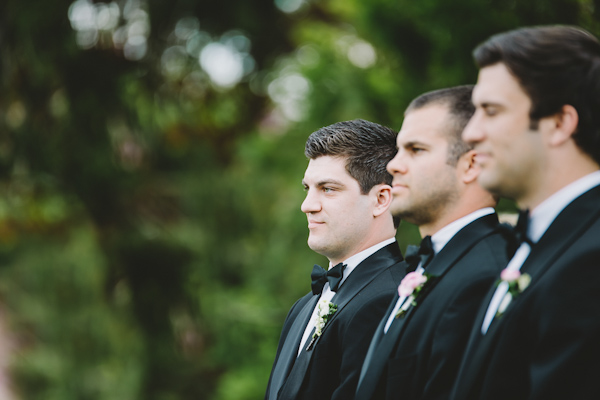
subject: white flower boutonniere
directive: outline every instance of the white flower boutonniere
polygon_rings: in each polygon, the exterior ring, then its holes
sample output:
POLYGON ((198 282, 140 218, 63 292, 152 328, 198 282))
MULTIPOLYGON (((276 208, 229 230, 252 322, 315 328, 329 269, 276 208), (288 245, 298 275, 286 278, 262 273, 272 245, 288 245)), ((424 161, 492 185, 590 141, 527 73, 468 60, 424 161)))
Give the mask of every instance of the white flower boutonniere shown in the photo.
POLYGON ((519 296, 529 285, 531 281, 531 277, 528 273, 522 274, 517 270, 511 270, 505 269, 501 272, 500 279, 497 283, 498 285, 505 281, 508 285, 508 289, 499 306, 495 317, 500 317, 502 316, 513 299, 519 296))
POLYGON ((423 290, 428 282, 430 282, 434 276, 426 273, 421 274, 416 272, 410 272, 402 280, 398 288, 399 297, 407 297, 403 304, 396 314, 395 318, 403 317, 411 306, 417 306, 416 300, 423 290))
POLYGON ((338 309, 337 305, 325 299, 323 299, 318 302, 317 307, 317 319, 315 327, 315 331, 312 337, 311 341, 305 350, 310 350, 313 346, 316 341, 322 334, 322 332, 325 326, 338 309))

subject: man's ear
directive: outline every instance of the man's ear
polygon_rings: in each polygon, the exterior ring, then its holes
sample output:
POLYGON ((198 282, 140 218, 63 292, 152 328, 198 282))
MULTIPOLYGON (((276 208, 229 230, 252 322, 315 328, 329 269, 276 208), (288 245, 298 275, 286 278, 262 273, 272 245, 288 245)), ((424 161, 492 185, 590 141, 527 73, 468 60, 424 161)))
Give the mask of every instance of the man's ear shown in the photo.
POLYGON ((469 184, 477 180, 478 175, 480 174, 481 170, 480 166, 476 162, 476 158, 477 154, 476 150, 469 150, 468 152, 462 155, 459 159, 457 163, 457 172, 460 180, 465 184, 469 184))
POLYGON ((375 206, 373 210, 373 215, 376 217, 383 214, 388 211, 392 201, 393 197, 391 191, 392 189, 390 185, 384 184, 379 184, 374 186, 371 190, 371 192, 374 197, 375 201, 375 206))
POLYGON ((572 105, 563 105, 560 111, 549 118, 550 120, 552 130, 549 139, 549 143, 554 146, 558 146, 571 139, 573 134, 576 132, 579 120, 577 111, 572 105))

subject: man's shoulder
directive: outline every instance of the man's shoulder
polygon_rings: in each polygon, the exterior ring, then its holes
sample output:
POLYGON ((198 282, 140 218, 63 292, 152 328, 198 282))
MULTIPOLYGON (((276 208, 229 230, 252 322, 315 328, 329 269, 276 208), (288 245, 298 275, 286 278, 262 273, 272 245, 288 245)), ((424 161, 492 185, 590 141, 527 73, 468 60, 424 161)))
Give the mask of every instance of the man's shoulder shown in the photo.
POLYGON ((347 280, 352 280, 352 285, 359 284, 361 287, 360 291, 364 292, 388 289, 395 290, 404 276, 405 275, 406 265, 402 257, 397 243, 394 243, 395 249, 391 250, 385 248, 380 250, 359 264, 347 280), (359 283, 368 282, 363 285, 359 283))
POLYGON ((390 291, 395 292, 402 279, 405 275, 406 265, 404 261, 400 261, 384 268, 377 272, 377 275, 368 284, 363 287, 361 291, 366 293, 371 292, 385 292, 390 291))
MULTIPOLYGON (((464 254, 457 262, 457 269, 463 268, 478 275, 496 275, 507 265, 512 255, 509 249, 509 240, 504 232, 498 229, 494 229, 474 242, 464 253, 464 254)), ((456 245, 461 246, 458 242, 456 245)))
POLYGON ((538 259, 545 259, 540 254, 552 254, 556 257, 564 253, 569 253, 571 258, 576 254, 586 254, 600 249, 600 242, 598 238, 600 234, 600 187, 595 187, 574 200, 558 214, 541 237, 532 248, 531 254, 524 265, 531 263, 536 264, 538 259))
POLYGON ((375 251, 367 257, 360 262, 359 265, 371 265, 371 264, 376 266, 380 265, 383 267, 387 267, 392 265, 403 260, 402 254, 400 250, 399 245, 397 241, 393 241, 375 251))
POLYGON ((388 266, 377 272, 377 275, 357 292, 353 298, 349 301, 347 306, 348 310, 353 310, 358 313, 360 309, 368 310, 373 310, 374 306, 387 308, 387 307, 397 292, 399 284, 405 275, 406 265, 403 261, 401 261, 388 266))
POLYGON ((402 279, 406 274, 407 263, 403 260, 398 260, 398 261, 381 269, 375 277, 370 283, 367 287, 376 287, 380 285, 387 286, 397 287, 402 279))
POLYGON ((455 262, 458 266, 475 263, 484 267, 490 265, 499 272, 499 266, 505 266, 508 262, 511 254, 508 253, 508 249, 509 239, 505 231, 501 227, 496 214, 489 214, 474 221, 467 225, 453 236, 442 250, 433 259, 432 264, 446 261, 450 263, 455 262))
POLYGON ((403 258, 397 242, 394 242, 378 250, 360 262, 354 269, 343 284, 344 291, 356 292, 377 286, 390 280, 399 283, 398 278, 401 277, 403 258))
POLYGON ((448 240, 446 246, 459 248, 462 247, 470 248, 482 241, 489 241, 506 242, 507 238, 505 233, 506 229, 502 229, 502 226, 506 226, 506 224, 500 224, 497 213, 493 212, 482 216, 475 219, 464 226, 459 230, 448 240))

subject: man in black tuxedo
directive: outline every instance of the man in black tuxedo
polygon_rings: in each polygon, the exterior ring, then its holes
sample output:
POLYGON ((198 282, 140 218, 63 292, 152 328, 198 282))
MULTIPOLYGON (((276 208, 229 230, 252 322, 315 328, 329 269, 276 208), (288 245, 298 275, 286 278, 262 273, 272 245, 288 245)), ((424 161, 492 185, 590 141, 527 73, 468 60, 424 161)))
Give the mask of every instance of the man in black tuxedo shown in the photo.
POLYGON ((329 259, 329 270, 327 274, 317 265, 313 270, 312 291, 294 304, 285 320, 265 399, 347 400, 353 396, 361 367, 371 336, 395 292, 404 272, 400 265, 402 258, 395 236, 397 225, 389 210, 392 199, 391 190, 391 177, 386 170, 386 164, 395 155, 395 131, 365 120, 354 120, 334 124, 310 134, 304 152, 310 160, 303 179, 306 197, 300 209, 307 215, 309 232, 308 246, 329 259))
POLYGON ((521 29, 494 36, 475 50, 475 59, 481 69, 473 95, 476 113, 464 132, 464 140, 474 143, 482 170, 478 181, 492 192, 514 199, 522 210, 530 210, 528 223, 524 212, 518 224, 517 237, 522 243, 500 278, 501 282, 490 289, 477 316, 453 394, 454 399, 600 399, 600 353, 600 42, 589 33, 575 27, 554 26, 521 29))
POLYGON ((507 264, 506 241, 498 227, 498 219, 493 208, 496 204, 495 198, 477 184, 479 169, 475 163, 476 153, 461 138, 462 131, 474 111, 471 101, 472 86, 460 86, 427 93, 415 99, 408 107, 397 141, 398 152, 387 168, 393 176, 393 193, 392 213, 418 226, 423 239, 418 253, 414 257, 407 249, 406 261, 413 272, 406 276, 373 337, 362 370, 355 398, 361 400, 376 399, 448 399, 476 312, 485 293, 499 272, 507 264))

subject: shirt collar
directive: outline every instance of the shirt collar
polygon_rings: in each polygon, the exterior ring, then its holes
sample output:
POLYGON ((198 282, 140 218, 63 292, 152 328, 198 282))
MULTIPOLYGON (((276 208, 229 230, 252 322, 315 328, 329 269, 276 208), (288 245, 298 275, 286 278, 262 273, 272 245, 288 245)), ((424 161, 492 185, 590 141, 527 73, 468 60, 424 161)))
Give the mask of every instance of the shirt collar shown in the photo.
POLYGON ((600 171, 595 171, 575 181, 564 187, 546 199, 530 212, 530 218, 527 233, 528 237, 535 243, 540 239, 554 220, 563 209, 579 196, 596 186, 600 185, 600 171))
MULTIPOLYGON (((384 247, 396 241, 395 237, 391 238, 383 241, 352 256, 345 260, 343 263, 346 264, 346 268, 344 269, 343 278, 338 287, 341 286, 350 274, 360 263, 373 254, 384 247)), ((330 270, 333 266, 330 261, 329 266, 330 270)))
POLYGON ((496 211, 491 207, 487 207, 475 211, 467 215, 456 220, 442 228, 431 237, 434 251, 434 254, 438 254, 442 249, 462 228, 474 221, 486 215, 492 214, 496 211))

